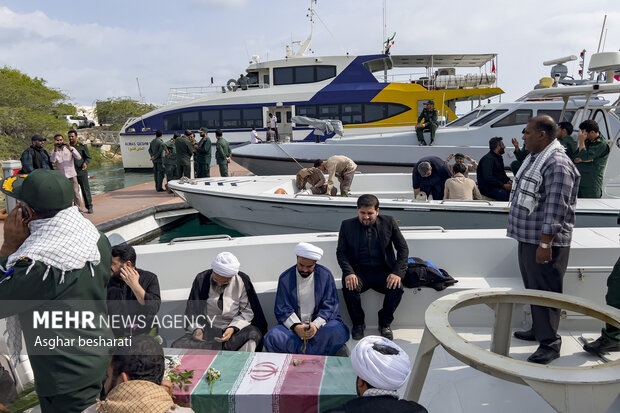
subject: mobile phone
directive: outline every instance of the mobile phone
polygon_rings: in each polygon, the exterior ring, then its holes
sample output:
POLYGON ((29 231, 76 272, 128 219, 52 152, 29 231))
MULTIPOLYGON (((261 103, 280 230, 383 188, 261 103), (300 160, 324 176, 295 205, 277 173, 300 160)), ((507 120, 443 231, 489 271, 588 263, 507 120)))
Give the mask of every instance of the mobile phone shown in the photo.
POLYGON ((25 221, 26 221, 30 219, 30 215, 28 209, 23 205, 21 206, 22 220, 25 221))

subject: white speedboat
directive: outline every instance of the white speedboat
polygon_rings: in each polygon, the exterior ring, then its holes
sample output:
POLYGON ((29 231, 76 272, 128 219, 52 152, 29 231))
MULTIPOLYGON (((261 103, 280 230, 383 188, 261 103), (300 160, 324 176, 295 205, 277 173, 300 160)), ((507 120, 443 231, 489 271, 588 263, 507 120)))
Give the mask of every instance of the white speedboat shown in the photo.
MULTIPOLYGON (((578 125, 587 118, 596 120, 600 125, 602 134, 611 141, 620 131, 620 121, 617 110, 619 104, 620 82, 610 83, 552 87, 535 89, 516 101, 509 103, 494 103, 481 106, 436 131, 435 146, 420 146, 413 128, 406 132, 386 132, 372 135, 350 136, 329 139, 322 143, 295 142, 291 143, 251 145, 233 149, 233 160, 257 175, 276 175, 297 173, 298 163, 306 167, 312 165, 316 159, 325 159, 334 155, 344 155, 354 160, 361 172, 409 172, 414 163, 423 156, 435 155, 444 159, 453 153, 461 152, 478 160, 489 151, 488 146, 489 139, 500 135, 508 148, 512 147, 511 138, 521 138, 523 129, 532 116, 550 115, 557 121, 570 121, 578 132, 578 125), (615 100, 612 104, 604 96, 615 100)), ((590 62, 590 70, 601 72, 613 68, 620 69, 620 52, 594 54, 590 62)), ((513 149, 506 149, 503 161, 507 167, 515 159, 513 149)), ((613 82, 613 74, 608 79, 613 82)))
MULTIPOLYGON (((300 241, 313 243, 325 251, 320 263, 331 270, 340 289, 341 273, 336 258, 337 233, 318 233, 234 238, 223 236, 214 239, 186 241, 176 240, 166 244, 136 246, 136 267, 157 273, 161 290, 162 305, 159 314, 162 325, 159 332, 169 343, 184 333, 174 320, 182 316, 195 274, 207 269, 218 252, 230 251, 240 259, 242 271, 250 275, 270 327, 275 325, 273 306, 279 273, 295 264, 294 247, 300 241)), ((522 283, 517 260, 517 242, 506 237, 504 230, 468 230, 404 229, 403 233, 409 248, 409 255, 422 257, 445 269, 459 281, 442 292, 427 288, 406 290, 392 324, 395 342, 407 351, 413 362, 418 352, 425 325, 424 314, 431 303, 452 293, 494 288, 504 291, 521 291, 522 283)), ((476 413, 488 406, 490 410, 511 413, 526 411, 548 413, 555 411, 531 388, 491 376, 467 366, 442 349, 437 348, 419 402, 431 412, 476 413)), ((585 299, 601 303, 606 290, 606 279, 620 251, 618 236, 620 230, 617 226, 612 228, 575 228, 568 267, 564 280, 565 299, 585 299)), ((602 323, 579 313, 568 311, 563 313, 559 331, 563 338, 561 357, 550 366, 560 371, 551 372, 549 367, 541 367, 548 374, 555 374, 559 382, 569 368, 605 369, 607 379, 619 361, 620 353, 610 353, 605 360, 588 355, 581 348, 581 338, 590 339, 598 337, 602 323)), ((490 307, 479 305, 454 312, 450 318, 451 325, 464 340, 489 350, 495 314, 490 307)), ((363 297, 363 306, 367 316, 367 334, 378 334, 376 313, 382 302, 382 295, 369 290, 363 297)), ((523 365, 525 370, 532 368, 524 361, 536 348, 536 344, 512 339, 508 355, 510 359, 523 365)), ((520 304, 515 306, 510 328, 527 328, 529 308, 520 304)), ((24 356, 17 375, 25 382, 32 378, 26 373, 29 360, 24 356)), ((350 324, 344 301, 340 296, 340 311, 346 323, 350 324)), ((618 411, 620 404, 619 398, 607 411, 618 411)), ((606 306, 619 321, 620 312, 606 306)), ((0 339, 0 352, 7 353, 0 339)), ((356 342, 350 339, 348 345, 351 350, 356 342)), ((405 386, 399 391, 404 396, 405 386)))
MULTIPOLYGON (((486 99, 504 92, 496 86, 496 71, 490 69, 496 54, 389 55, 391 54, 324 56, 305 55, 312 37, 312 32, 296 54, 287 46, 286 58, 279 60, 261 61, 259 56, 253 56, 251 63, 244 72, 245 80, 238 84, 235 76, 226 85, 177 89, 172 90, 166 105, 141 116, 129 119, 120 131, 120 145, 124 168, 152 168, 147 149, 157 129, 163 131, 165 140, 186 129, 195 131, 204 127, 212 131, 221 129, 226 139, 233 145, 249 142, 251 129, 255 126, 261 138, 265 138, 270 113, 277 117, 277 127, 280 138, 293 140, 314 139, 313 128, 292 122, 292 117, 298 115, 322 119, 341 119, 346 131, 357 134, 371 134, 386 130, 403 131, 412 128, 425 101, 434 99, 439 113, 448 121, 456 119, 456 102, 486 99), (403 73, 409 69, 416 73, 403 73)), ((314 13, 311 5, 310 16, 312 25, 314 13)))
MULTIPOLYGON (((170 187, 192 207, 218 224, 249 235, 292 233, 307 231, 321 232, 338 230, 342 220, 356 216, 356 198, 363 193, 375 194, 380 200, 381 213, 392 215, 401 226, 417 226, 432 225, 447 228, 507 228, 508 203, 492 201, 415 201, 413 196, 411 174, 356 174, 353 182, 351 197, 333 197, 325 195, 313 195, 305 191, 298 191, 295 185, 295 176, 253 176, 199 179, 187 183, 171 182, 170 187), (275 193, 282 188, 286 194, 275 193)), ((620 198, 614 199, 578 199, 576 225, 582 227, 614 226, 620 209, 620 198)))

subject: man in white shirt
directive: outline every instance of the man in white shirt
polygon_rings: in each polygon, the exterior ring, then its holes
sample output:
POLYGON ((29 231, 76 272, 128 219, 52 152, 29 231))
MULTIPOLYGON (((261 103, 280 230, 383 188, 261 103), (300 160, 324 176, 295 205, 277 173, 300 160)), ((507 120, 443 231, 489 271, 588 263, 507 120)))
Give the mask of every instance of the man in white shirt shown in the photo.
POLYGON ((265 349, 269 352, 322 355, 348 354, 345 345, 349 338, 349 331, 340 317, 338 294, 332 273, 325 267, 316 263, 323 256, 323 250, 311 244, 301 242, 296 247, 297 263, 280 275, 275 302, 275 315, 279 324, 268 331, 264 338, 265 349))
POLYGON ((269 124, 270 130, 272 130, 275 135, 275 140, 276 142, 279 141, 279 138, 277 126, 277 117, 271 113, 269 113, 269 124))
POLYGON ((258 143, 260 140, 262 143, 262 139, 258 137, 258 134, 255 127, 253 127, 250 133, 251 143, 254 144, 258 143))

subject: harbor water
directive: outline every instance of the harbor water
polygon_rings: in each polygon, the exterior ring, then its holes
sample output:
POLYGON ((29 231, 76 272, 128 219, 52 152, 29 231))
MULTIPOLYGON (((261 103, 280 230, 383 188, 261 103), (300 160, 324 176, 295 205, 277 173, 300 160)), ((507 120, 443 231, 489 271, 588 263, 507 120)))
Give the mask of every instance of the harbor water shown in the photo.
MULTIPOLYGON (((153 181, 153 175, 152 171, 137 172, 126 172, 122 166, 118 165, 111 166, 107 165, 99 169, 93 169, 89 171, 89 180, 92 196, 112 191, 153 181)), ((205 220, 199 220, 198 214, 177 226, 166 230, 158 236, 146 242, 147 244, 160 243, 167 243, 176 238, 219 235, 229 235, 235 237, 242 236, 242 234, 225 228, 205 220)))

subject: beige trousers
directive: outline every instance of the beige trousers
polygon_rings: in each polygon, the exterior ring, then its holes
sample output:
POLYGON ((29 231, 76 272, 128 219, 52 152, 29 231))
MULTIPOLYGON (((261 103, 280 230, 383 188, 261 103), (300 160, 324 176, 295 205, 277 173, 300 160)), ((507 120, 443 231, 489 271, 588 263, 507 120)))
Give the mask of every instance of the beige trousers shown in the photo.
POLYGON ((78 208, 82 213, 84 210, 84 206, 77 177, 73 177, 68 179, 72 182, 74 195, 73 196, 73 201, 74 205, 78 206, 78 208))

